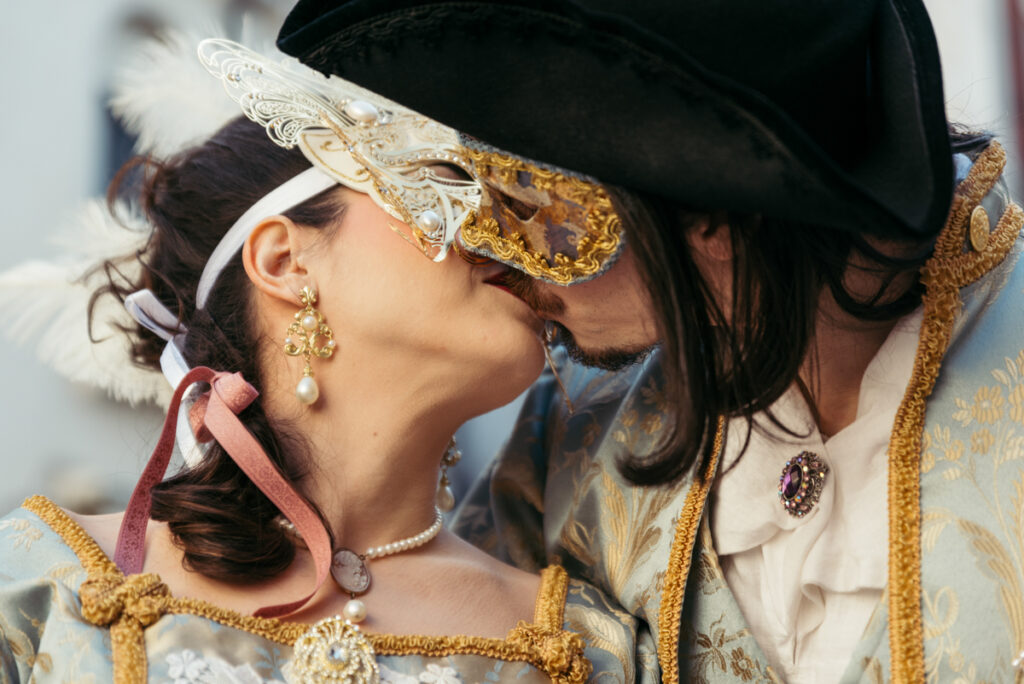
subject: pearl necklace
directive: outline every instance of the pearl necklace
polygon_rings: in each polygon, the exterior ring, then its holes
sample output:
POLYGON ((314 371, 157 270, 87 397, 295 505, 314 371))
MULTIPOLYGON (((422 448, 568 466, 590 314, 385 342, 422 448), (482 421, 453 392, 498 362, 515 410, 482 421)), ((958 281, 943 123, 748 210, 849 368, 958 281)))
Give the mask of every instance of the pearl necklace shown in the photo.
MULTIPOLYGON (((371 577, 365 562, 414 549, 424 545, 435 538, 443 527, 443 516, 441 510, 434 506, 435 518, 429 527, 415 535, 379 546, 370 547, 361 555, 347 548, 341 548, 334 553, 331 566, 331 574, 335 583, 351 597, 342 610, 344 617, 352 623, 362 622, 367 616, 366 604, 356 597, 367 592, 370 588, 371 577)), ((293 523, 280 517, 279 524, 296 536, 301 538, 293 523)))

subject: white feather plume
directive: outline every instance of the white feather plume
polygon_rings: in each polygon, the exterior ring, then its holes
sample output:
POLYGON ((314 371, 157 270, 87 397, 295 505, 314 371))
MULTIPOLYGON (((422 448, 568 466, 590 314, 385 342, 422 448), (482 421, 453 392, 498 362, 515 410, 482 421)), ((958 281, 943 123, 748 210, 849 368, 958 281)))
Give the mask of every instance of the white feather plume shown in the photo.
MULTIPOLYGON (((148 40, 140 45, 132 60, 115 74, 110 105, 113 112, 131 133, 137 136, 136 152, 166 157, 209 137, 230 120, 240 115, 238 105, 225 93, 222 83, 209 75, 197 58, 197 46, 202 39, 224 35, 222 30, 189 32, 167 31, 157 40, 148 40)), ((243 43, 253 46, 259 45, 264 55, 273 55, 275 59, 283 56, 265 36, 253 36, 257 32, 247 20, 243 28, 243 43)))
MULTIPOLYGON (((105 259, 130 254, 144 245, 149 233, 148 225, 136 218, 128 229, 113 219, 102 201, 94 200, 83 207, 57 240, 67 251, 59 261, 29 261, 0 274, 0 320, 4 320, 3 333, 17 344, 33 347, 39 358, 70 380, 104 389, 112 398, 133 404, 152 402, 165 406, 172 391, 161 373, 144 369, 131 363, 127 336, 117 327, 133 325, 131 317, 115 297, 105 296, 97 300, 92 331, 95 344, 89 339, 88 306, 92 293, 107 281, 104 272, 95 267, 105 259)), ((140 265, 129 259, 121 269, 127 277, 138 277, 140 265)))
MULTIPOLYGON (((106 283, 106 274, 97 267, 105 261, 134 254, 149 238, 151 226, 128 206, 118 207, 120 222, 111 215, 105 203, 98 199, 87 202, 53 239, 63 255, 52 261, 28 261, 0 274, 0 333, 17 343, 34 347, 39 358, 70 380, 101 388, 116 400, 137 404, 151 401, 166 407, 172 391, 162 374, 132 364, 128 339, 119 327, 135 324, 116 297, 105 295, 96 301, 90 340, 89 301, 95 291, 106 283)), ((136 153, 167 157, 209 137, 240 112, 234 102, 200 64, 195 51, 200 39, 224 34, 216 30, 199 33, 167 32, 162 38, 140 44, 138 52, 114 77, 111 109, 137 139, 136 153)), ((246 42, 266 48, 266 54, 279 54, 257 32, 246 20, 242 27, 246 42)), ((140 265, 130 258, 119 266, 129 279, 138 278, 140 265)))
POLYGON ((196 47, 201 37, 177 32, 168 32, 159 40, 151 40, 142 44, 132 60, 115 75, 110 105, 113 112, 131 133, 137 136, 136 152, 164 158, 208 137, 231 119, 239 114, 237 105, 226 96, 219 82, 209 77, 196 58, 196 47))

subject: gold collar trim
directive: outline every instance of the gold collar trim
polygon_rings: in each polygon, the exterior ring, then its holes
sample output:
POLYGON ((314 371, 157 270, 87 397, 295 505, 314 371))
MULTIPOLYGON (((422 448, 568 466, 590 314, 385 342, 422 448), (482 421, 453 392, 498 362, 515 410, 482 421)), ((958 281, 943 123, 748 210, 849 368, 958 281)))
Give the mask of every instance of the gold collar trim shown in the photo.
MULTIPOLYGON (((146 657, 143 630, 163 614, 186 614, 204 618, 289 646, 311 627, 306 624, 244 615, 198 599, 174 598, 155 574, 125 576, 87 533, 63 510, 44 496, 32 496, 23 503, 23 508, 35 514, 60 536, 77 557, 89 576, 80 591, 84 611, 95 615, 94 625, 110 625, 113 638, 115 683, 124 684, 146 681, 146 657)), ((435 657, 451 655, 479 655, 511 662, 526 662, 548 674, 554 682, 572 684, 585 681, 592 667, 583 654, 584 644, 580 635, 562 629, 563 615, 568 589, 568 575, 561 566, 551 566, 543 570, 532 623, 521 622, 503 639, 467 636, 442 636, 365 634, 378 655, 421 655, 435 657)))
POLYGON ((724 443, 725 417, 719 417, 711 457, 707 463, 702 481, 696 481, 691 485, 676 524, 676 530, 670 553, 658 614, 658 654, 663 684, 679 684, 678 653, 683 600, 693 555, 693 549, 709 492, 724 443))
POLYGON ((921 445, 927 402, 937 380, 942 360, 951 340, 954 324, 962 303, 959 290, 987 273, 1007 256, 1024 224, 1024 213, 1019 206, 1010 203, 987 240, 968 239, 969 218, 998 180, 1005 165, 1006 155, 1001 146, 994 141, 977 159, 967 177, 958 187, 947 222, 937 241, 933 257, 925 265, 921 276, 925 287, 923 321, 911 379, 894 421, 888 454, 889 480, 889 638, 892 682, 923 682, 925 677, 923 623, 921 610, 921 535, 920 498, 921 445))

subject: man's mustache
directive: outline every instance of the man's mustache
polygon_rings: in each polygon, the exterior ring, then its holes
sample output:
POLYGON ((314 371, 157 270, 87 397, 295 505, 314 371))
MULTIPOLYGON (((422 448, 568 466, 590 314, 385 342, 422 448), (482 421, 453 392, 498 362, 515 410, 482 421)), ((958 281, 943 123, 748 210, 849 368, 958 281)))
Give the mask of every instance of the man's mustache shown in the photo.
POLYGON ((511 268, 503 278, 503 284, 517 296, 529 305, 540 318, 552 318, 565 312, 565 305, 562 299, 556 295, 540 290, 536 279, 517 270, 511 268))

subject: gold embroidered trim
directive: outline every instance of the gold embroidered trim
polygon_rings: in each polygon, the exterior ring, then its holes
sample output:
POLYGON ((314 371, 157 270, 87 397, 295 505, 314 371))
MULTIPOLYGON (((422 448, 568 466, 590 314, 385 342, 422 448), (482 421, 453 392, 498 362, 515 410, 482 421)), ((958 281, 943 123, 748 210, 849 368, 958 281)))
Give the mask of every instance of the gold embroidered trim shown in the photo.
POLYGON ((557 184, 561 194, 571 201, 587 209, 586 222, 587 234, 579 238, 576 248, 578 256, 572 259, 563 254, 556 254, 553 266, 543 254, 528 247, 520 233, 505 236, 494 218, 481 218, 477 212, 471 212, 461 226, 461 238, 466 246, 486 250, 499 260, 516 263, 529 275, 564 285, 593 276, 601 271, 608 259, 618 251, 622 241, 621 221, 606 190, 600 185, 542 168, 511 156, 489 151, 466 149, 464 154, 474 162, 474 175, 478 178, 488 175, 492 170, 505 184, 515 183, 518 171, 530 172, 534 187, 550 192, 557 184))
POLYGON ((560 566, 550 566, 541 571, 541 587, 538 593, 535 605, 534 622, 544 629, 552 631, 561 630, 564 620, 564 611, 568 588, 568 573, 560 566))
POLYGON ((926 288, 922 326, 911 379, 894 421, 888 454, 889 470, 889 611, 891 674, 893 682, 923 682, 925 677, 921 588, 920 460, 927 399, 935 386, 943 357, 951 340, 954 323, 961 307, 960 288, 975 281, 1005 258, 1024 224, 1024 213, 1017 205, 1009 204, 983 251, 964 251, 969 215, 998 180, 1005 163, 1005 152, 994 142, 977 159, 968 176, 958 187, 947 223, 936 242, 935 252, 922 271, 922 281, 926 288))
POLYGON ((28 498, 23 502, 22 507, 36 515, 58 534, 79 559, 84 570, 90 574, 116 574, 120 572, 116 566, 106 555, 92 538, 58 506, 45 497, 36 495, 28 498))
POLYGON ((967 176, 959 185, 954 196, 947 222, 936 243, 934 257, 951 257, 962 253, 968 224, 968 217, 981 202, 998 180, 1006 163, 1006 153, 998 142, 993 141, 988 148, 981 153, 967 176))
POLYGON ((719 416, 712 451, 712 456, 706 466, 702 483, 697 481, 691 485, 676 525, 676 531, 670 553, 658 614, 659 639, 658 652, 663 684, 675 684, 679 683, 678 653, 683 600, 697 533, 704 511, 706 499, 711 485, 724 442, 725 418, 719 416))
POLYGON ((44 497, 34 496, 23 502, 23 508, 34 513, 57 533, 77 556, 89 576, 79 589, 83 617, 94 625, 110 628, 113 666, 113 677, 115 684, 139 684, 147 681, 147 658, 143 636, 144 629, 157 620, 165 612, 170 596, 169 592, 156 575, 142 574, 126 578, 89 535, 60 508, 44 497))
MULTIPOLYGON (((126 577, 82 528, 65 511, 45 497, 35 495, 24 502, 22 507, 35 514, 56 532, 76 555, 89 576, 79 592, 83 605, 83 616, 98 626, 110 625, 114 654, 114 674, 116 684, 133 684, 146 681, 146 656, 143 630, 165 614, 184 614, 204 618, 290 647, 311 626, 306 624, 243 615, 198 599, 173 598, 156 575, 148 573, 126 577)), ((562 567, 552 565, 542 571, 533 625, 522 621, 503 639, 467 636, 438 636, 365 634, 378 654, 439 656, 476 654, 511 662, 526 662, 548 674, 554 682, 572 684, 585 681, 593 665, 585 658, 582 636, 562 629, 564 608, 568 589, 568 575, 562 567)))
POLYGON ((586 681, 592 670, 592 663, 583 656, 585 643, 579 634, 563 630, 565 602, 568 590, 568 576, 565 570, 559 566, 551 566, 542 571, 542 585, 538 594, 533 625, 521 622, 509 633, 507 640, 523 651, 542 654, 543 669, 553 681, 568 684, 581 684, 586 681))

